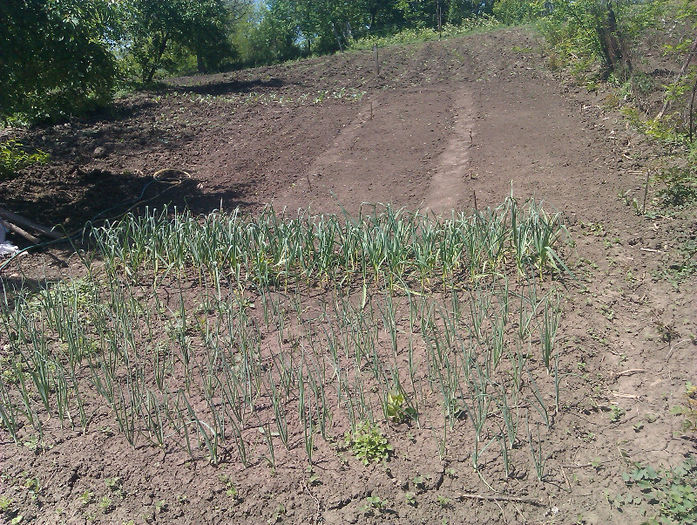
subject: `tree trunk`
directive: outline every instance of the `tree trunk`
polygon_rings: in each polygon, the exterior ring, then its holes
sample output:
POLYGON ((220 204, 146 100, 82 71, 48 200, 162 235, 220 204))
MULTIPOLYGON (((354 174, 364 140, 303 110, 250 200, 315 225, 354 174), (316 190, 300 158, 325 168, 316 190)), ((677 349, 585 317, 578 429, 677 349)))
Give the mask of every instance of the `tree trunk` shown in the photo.
POLYGON ((340 34, 337 30, 335 25, 334 22, 331 22, 331 25, 333 33, 338 45, 339 49, 339 50, 343 52, 343 47, 340 34))
POLYGON ((602 52, 609 71, 620 73, 623 77, 627 77, 631 72, 632 67, 628 52, 624 41, 618 30, 617 21, 615 13, 610 2, 607 0, 604 3, 605 11, 602 15, 604 19, 599 22, 597 30, 602 52))
POLYGON ((168 42, 169 36, 167 33, 162 38, 161 42, 157 50, 156 57, 151 66, 148 70, 143 80, 145 83, 149 83, 153 80, 157 67, 160 63, 168 42))

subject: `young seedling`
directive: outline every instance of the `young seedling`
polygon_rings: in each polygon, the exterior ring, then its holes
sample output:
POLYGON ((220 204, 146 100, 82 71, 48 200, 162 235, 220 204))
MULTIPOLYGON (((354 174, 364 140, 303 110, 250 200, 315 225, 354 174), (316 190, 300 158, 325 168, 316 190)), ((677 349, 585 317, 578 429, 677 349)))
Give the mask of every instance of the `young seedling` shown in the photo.
POLYGON ((411 492, 407 492, 406 494, 405 492, 405 498, 406 502, 409 506, 416 507, 418 504, 416 500, 416 496, 415 493, 411 492))
POLYGON ((84 506, 88 505, 92 501, 94 497, 94 493, 91 490, 87 489, 78 497, 78 499, 81 505, 84 506))
POLYGON ((106 495, 100 499, 99 503, 99 507, 104 514, 106 514, 112 511, 114 507, 113 508, 113 503, 110 497, 106 495))
POLYGON ((377 496, 367 496, 365 502, 366 500, 366 505, 361 508, 365 514, 372 515, 376 511, 380 512, 384 512, 388 507, 387 501, 384 500, 377 496))
POLYGON ((421 475, 417 475, 413 478, 412 482, 415 487, 419 490, 421 491, 425 490, 426 486, 426 479, 421 475))
POLYGON ((613 405, 611 409, 610 416, 610 422, 615 423, 619 422, 626 413, 626 411, 622 408, 617 405, 613 405))
POLYGON ((442 495, 438 495, 437 498, 437 504, 443 508, 448 508, 452 506, 452 500, 442 495))

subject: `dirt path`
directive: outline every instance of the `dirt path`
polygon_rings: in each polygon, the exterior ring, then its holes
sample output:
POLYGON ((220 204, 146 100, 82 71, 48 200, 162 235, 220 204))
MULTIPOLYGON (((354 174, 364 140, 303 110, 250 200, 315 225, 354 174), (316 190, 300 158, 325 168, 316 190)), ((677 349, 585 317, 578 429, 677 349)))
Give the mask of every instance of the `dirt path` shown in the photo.
MULTIPOLYGON (((424 207, 438 215, 447 214, 452 210, 459 209, 467 202, 468 183, 471 178, 470 167, 470 148, 474 146, 475 134, 474 107, 473 97, 469 91, 469 86, 459 87, 454 96, 451 110, 454 116, 452 127, 446 148, 437 159, 437 169, 431 180, 428 194, 424 203, 424 207)), ((472 194, 472 205, 474 205, 474 194, 472 194)))
MULTIPOLYGON (((506 30, 453 40, 383 50, 380 78, 375 78, 372 53, 349 53, 249 71, 176 80, 164 93, 142 94, 123 102, 116 114, 27 132, 22 140, 52 153, 52 165, 32 169, 0 188, 0 203, 43 222, 73 226, 120 201, 130 202, 158 168, 173 167, 189 171, 193 179, 166 194, 156 183, 145 193, 149 206, 171 201, 201 213, 219 207, 253 213, 268 204, 291 213, 302 207, 316 212, 359 211, 363 202, 377 202, 440 213, 499 205, 507 196, 544 201, 545 210, 562 212, 575 245, 567 256, 577 278, 560 291, 564 314, 558 342, 563 350, 562 404, 549 444, 549 482, 510 479, 504 489, 519 498, 545 502, 543 507, 461 498, 464 492, 487 492, 464 453, 439 463, 435 439, 418 444, 423 455, 412 459, 429 484, 446 490, 448 505, 434 497, 415 509, 406 504, 399 480, 382 467, 364 470, 358 478, 347 478, 341 469, 322 472, 323 485, 309 489, 301 467, 290 465, 273 477, 263 464, 235 472, 248 497, 232 506, 216 485, 220 472, 213 467, 192 465, 146 448, 133 451, 122 440, 96 435, 72 438, 43 456, 21 448, 15 455, 4 443, 0 460, 3 471, 40 470, 48 487, 43 499, 49 524, 66 498, 76 499, 89 483, 100 483, 105 465, 140 488, 131 510, 166 497, 173 508, 172 492, 186 489, 196 514, 152 514, 149 523, 270 522, 279 503, 290 512, 285 521, 304 524, 320 517, 329 523, 372 522, 360 511, 365 497, 377 493, 395 503, 394 523, 431 523, 442 518, 454 523, 576 523, 624 523, 641 521, 638 508, 629 506, 622 515, 607 500, 626 491, 622 476, 634 463, 675 464, 695 445, 680 432, 680 421, 668 409, 683 401, 684 384, 697 376, 693 357, 697 335, 697 281, 693 276, 674 286, 665 276, 687 231, 697 232, 697 223, 659 216, 639 217, 617 195, 629 191, 638 196, 647 169, 649 152, 617 113, 603 107, 603 97, 565 86, 546 66, 535 36, 523 30, 506 30), (131 454, 132 462, 121 471, 117 459, 131 454), (74 489, 71 469, 82 473, 74 489), (53 488, 51 479, 66 481, 53 488)), ((25 276, 63 278, 71 262, 67 254, 52 252, 24 258, 2 278, 17 282, 25 276)))

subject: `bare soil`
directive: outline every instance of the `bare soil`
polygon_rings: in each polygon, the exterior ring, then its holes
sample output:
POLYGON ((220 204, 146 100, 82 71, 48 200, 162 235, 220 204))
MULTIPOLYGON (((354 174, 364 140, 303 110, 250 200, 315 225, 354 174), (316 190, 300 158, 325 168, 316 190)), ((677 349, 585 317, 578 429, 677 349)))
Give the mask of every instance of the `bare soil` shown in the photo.
MULTIPOLYGON (((0 186, 0 205, 71 232, 92 218, 115 217, 132 206, 160 206, 167 201, 201 214, 219 208, 253 214, 268 203, 278 210, 305 208, 318 212, 359 211, 363 203, 379 202, 442 214, 500 204, 508 195, 541 200, 547 209, 562 211, 575 245, 568 262, 578 280, 565 288, 559 342, 566 377, 561 386, 562 406, 544 448, 549 454, 549 476, 543 484, 531 474, 497 485, 495 493, 473 472, 467 452, 454 444, 443 458, 430 432, 392 428, 389 435, 398 454, 385 466, 340 463, 325 444, 320 443, 320 484, 308 484, 301 447, 280 459, 275 474, 260 460, 244 470, 235 460, 216 466, 190 461, 183 451, 130 446, 113 428, 107 413, 98 415, 87 433, 63 432, 44 450, 15 445, 0 431, 0 493, 21 503, 26 523, 87 523, 89 513, 78 497, 87 490, 103 491, 104 479, 117 476, 123 481, 123 498, 111 513, 91 515, 99 523, 275 523, 436 523, 636 523, 642 519, 631 506, 621 514, 607 499, 626 491, 622 476, 634 462, 673 466, 695 449, 694 436, 684 435, 670 408, 683 402, 684 384, 696 380, 697 280, 694 275, 680 281, 669 278, 681 244, 697 236, 695 212, 638 216, 618 195, 642 198, 647 166, 661 152, 630 128, 601 95, 575 87, 548 69, 536 35, 513 28, 451 40, 381 50, 379 77, 371 52, 354 52, 239 72, 174 79, 158 92, 143 92, 119 101, 111 114, 18 133, 23 142, 51 153, 50 165, 31 168, 0 186), (389 502, 389 512, 371 516, 362 510, 370 494, 389 502), (240 496, 231 503, 220 475, 233 479, 240 496), (37 477, 42 490, 36 495, 17 480, 37 477), (404 491, 418 491, 419 505, 413 508, 405 502, 404 491), (412 486, 417 473, 427 480, 422 488, 412 486), (613 406, 625 411, 616 421, 611 417, 613 406)), ((78 259, 60 248, 20 257, 1 272, 3 283, 60 278, 81 273, 78 259)))

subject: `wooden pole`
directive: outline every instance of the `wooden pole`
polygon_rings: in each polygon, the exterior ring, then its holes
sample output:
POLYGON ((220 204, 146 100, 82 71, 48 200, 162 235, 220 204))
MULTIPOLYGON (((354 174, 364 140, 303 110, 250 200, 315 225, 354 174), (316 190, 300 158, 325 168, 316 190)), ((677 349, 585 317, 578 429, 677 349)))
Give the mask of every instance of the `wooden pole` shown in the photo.
POLYGON ((373 45, 375 63, 376 75, 380 77, 380 75, 379 52, 376 44, 373 45))
POLYGON ((439 40, 443 39, 442 38, 442 11, 441 0, 438 0, 437 3, 437 13, 436 11, 438 29, 439 35, 439 40))

